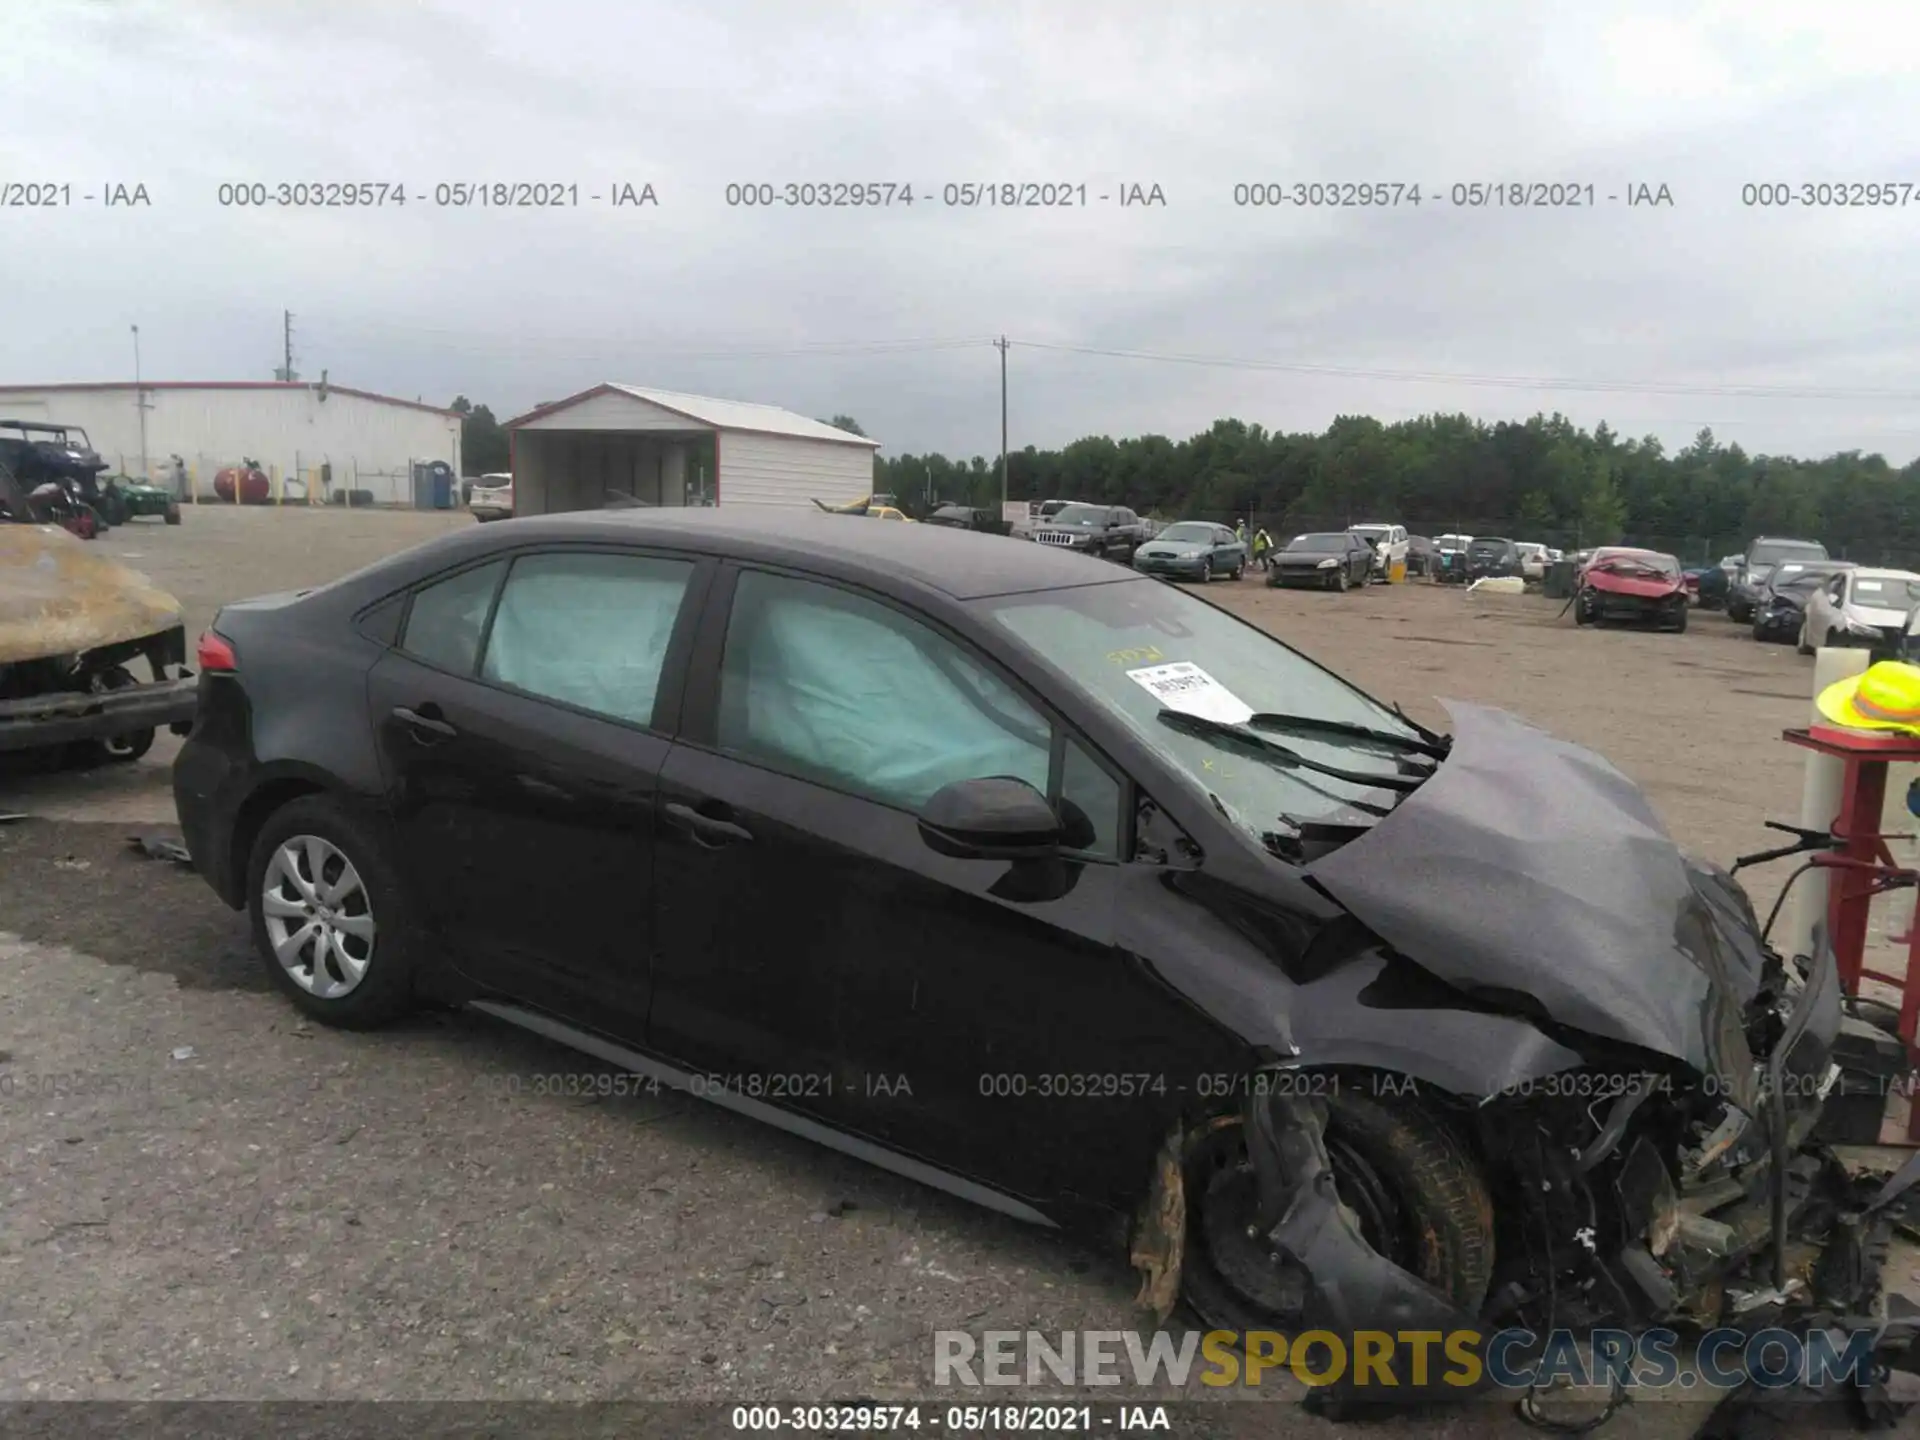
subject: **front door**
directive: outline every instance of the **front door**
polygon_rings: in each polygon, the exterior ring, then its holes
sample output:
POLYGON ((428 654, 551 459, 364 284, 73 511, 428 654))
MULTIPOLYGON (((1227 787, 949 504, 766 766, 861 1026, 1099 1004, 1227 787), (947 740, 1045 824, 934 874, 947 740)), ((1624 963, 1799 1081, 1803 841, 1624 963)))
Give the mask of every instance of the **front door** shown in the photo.
POLYGON ((989 662, 929 622, 875 597, 799 577, 750 570, 739 573, 716 673, 690 678, 685 729, 661 773, 660 924, 651 1042, 656 1048, 946 1169, 1031 1198, 1078 1186, 1088 1177, 1064 1172, 1065 1130, 1147 1134, 1153 1106, 1178 1104, 1171 1077, 1156 1096, 1136 1077, 1165 1070, 1168 1052, 1193 1053, 1154 981, 1114 948, 1125 783, 989 662), (923 842, 914 812, 939 787, 994 774, 1026 779, 1077 822, 1076 849, 1050 875, 1000 862, 943 857, 923 842))
POLYGON ((606 1033, 642 1039, 650 990, 654 800, 671 717, 656 714, 675 626, 696 567, 684 558, 575 548, 529 553, 440 581, 415 594, 400 643, 370 673, 368 695, 413 896, 448 947, 453 966, 488 988, 606 1033))

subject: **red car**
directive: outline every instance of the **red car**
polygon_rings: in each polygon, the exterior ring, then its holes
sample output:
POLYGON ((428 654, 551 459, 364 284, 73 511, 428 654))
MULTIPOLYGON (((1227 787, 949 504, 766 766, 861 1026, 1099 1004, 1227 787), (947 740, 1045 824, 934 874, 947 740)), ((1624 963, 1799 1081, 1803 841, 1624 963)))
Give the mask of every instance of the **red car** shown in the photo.
POLYGON ((1620 621, 1684 632, 1691 598, 1679 563, 1674 556, 1648 550, 1606 546, 1596 551, 1581 571, 1573 605, 1577 625, 1620 621))

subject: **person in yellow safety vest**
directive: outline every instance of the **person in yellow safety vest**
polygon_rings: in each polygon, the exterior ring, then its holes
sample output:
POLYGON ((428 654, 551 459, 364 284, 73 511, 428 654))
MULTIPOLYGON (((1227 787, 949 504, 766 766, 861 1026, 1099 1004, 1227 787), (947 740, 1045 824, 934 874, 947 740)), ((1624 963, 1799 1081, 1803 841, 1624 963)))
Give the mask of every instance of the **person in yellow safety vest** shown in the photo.
POLYGON ((1264 571, 1270 567, 1270 555, 1272 548, 1272 539, 1263 526, 1255 530, 1252 542, 1251 551, 1253 563, 1264 571))
POLYGON ((1243 516, 1236 522, 1235 531, 1236 538, 1243 544, 1247 542, 1247 522, 1243 516))

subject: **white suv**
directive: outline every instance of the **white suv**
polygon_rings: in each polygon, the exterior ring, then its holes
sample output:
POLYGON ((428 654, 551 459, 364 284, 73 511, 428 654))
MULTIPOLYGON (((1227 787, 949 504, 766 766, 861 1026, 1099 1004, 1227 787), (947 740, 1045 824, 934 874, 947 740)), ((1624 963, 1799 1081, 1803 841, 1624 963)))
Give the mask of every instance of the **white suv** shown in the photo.
POLYGON ((470 493, 468 508, 478 521, 483 522, 513 517, 514 511, 513 478, 510 473, 489 473, 481 476, 470 493))
POLYGON ((1376 577, 1384 579, 1390 575, 1393 565, 1406 562, 1409 547, 1408 532, 1403 525, 1373 522, 1349 526, 1350 532, 1360 536, 1372 546, 1374 553, 1373 571, 1376 577))

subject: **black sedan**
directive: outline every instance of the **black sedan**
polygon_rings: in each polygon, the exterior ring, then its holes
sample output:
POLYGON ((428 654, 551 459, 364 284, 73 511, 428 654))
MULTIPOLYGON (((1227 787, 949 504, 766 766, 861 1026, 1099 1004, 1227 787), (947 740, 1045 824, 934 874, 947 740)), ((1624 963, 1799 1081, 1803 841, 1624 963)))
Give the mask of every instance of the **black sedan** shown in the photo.
POLYGON ((1343 591, 1355 586, 1366 586, 1373 572, 1374 551, 1363 538, 1351 532, 1327 532, 1296 535, 1274 556, 1267 583, 1271 586, 1308 586, 1343 591))
POLYGON ((1854 567, 1848 562, 1786 562, 1776 566, 1757 593, 1751 624, 1751 633, 1756 642, 1793 643, 1799 639, 1809 599, 1834 573, 1854 567))
POLYGON ((1024 1220, 1126 1242, 1163 1319, 1179 1294, 1219 1328, 1478 1329, 1490 1304, 1511 1324, 1546 1325, 1556 1292, 1595 1322, 1717 1307, 1750 1265, 1675 1241, 1664 1269, 1636 1263, 1684 1183, 1765 1216, 1766 1116, 1783 1109, 1799 1137, 1827 1088, 1776 1085, 1754 1099, 1755 1060, 1785 1029, 1796 1074, 1821 1075, 1840 1020, 1830 950, 1787 986, 1736 883, 1675 849, 1641 793, 1606 761, 1495 710, 1455 705, 1452 736, 1436 735, 1195 593, 1049 547, 925 526, 856 526, 719 510, 648 509, 534 517, 453 533, 323 587, 224 606, 199 644, 200 712, 174 767, 175 797, 194 864, 222 902, 248 912, 262 966, 289 1001, 318 1022, 357 1029, 393 1020, 422 998, 473 1008, 1024 1220), (1513 794, 1556 797, 1549 844, 1513 794))

